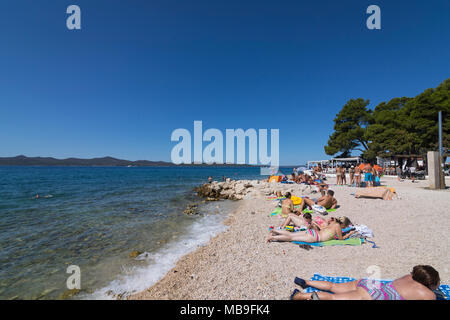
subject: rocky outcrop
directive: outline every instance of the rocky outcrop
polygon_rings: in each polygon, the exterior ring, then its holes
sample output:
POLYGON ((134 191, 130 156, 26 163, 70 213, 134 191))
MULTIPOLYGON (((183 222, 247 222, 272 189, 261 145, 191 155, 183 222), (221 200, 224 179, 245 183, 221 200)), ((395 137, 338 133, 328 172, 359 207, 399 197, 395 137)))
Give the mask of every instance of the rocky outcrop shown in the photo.
POLYGON ((227 181, 220 182, 214 181, 210 183, 207 183, 195 188, 197 195, 209 201, 221 199, 238 200, 253 198, 263 198, 267 196, 274 195, 279 191, 284 195, 287 191, 294 195, 308 195, 317 191, 311 186, 299 184, 285 184, 273 182, 268 182, 265 180, 233 180, 227 179, 227 181))

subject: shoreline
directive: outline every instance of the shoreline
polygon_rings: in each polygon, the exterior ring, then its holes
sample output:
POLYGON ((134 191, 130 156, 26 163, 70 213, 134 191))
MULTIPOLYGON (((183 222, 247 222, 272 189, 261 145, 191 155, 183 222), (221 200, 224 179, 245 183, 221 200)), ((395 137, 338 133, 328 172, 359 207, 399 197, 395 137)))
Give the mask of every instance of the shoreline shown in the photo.
MULTIPOLYGON (((374 231, 375 237, 371 238, 380 248, 374 248, 370 245, 324 247, 306 251, 291 243, 266 243, 265 239, 270 225, 277 226, 282 223, 282 219, 270 216, 271 209, 275 207, 274 201, 267 201, 265 195, 242 200, 238 208, 232 212, 223 222, 229 228, 215 236, 206 244, 180 258, 174 267, 158 281, 144 291, 130 295, 128 299, 134 300, 149 299, 170 299, 181 300, 216 299, 220 300, 239 299, 288 299, 291 292, 296 287, 293 281, 295 276, 310 278, 315 273, 331 276, 346 276, 361 278, 370 276, 374 266, 379 270, 378 278, 386 279, 399 277, 410 272, 415 264, 431 264, 439 271, 442 284, 449 284, 450 278, 448 266, 448 256, 442 256, 442 252, 448 252, 447 245, 450 239, 446 232, 450 226, 444 215, 450 206, 450 190, 433 191, 424 189, 429 181, 423 180, 413 184, 409 181, 399 182, 392 178, 383 178, 382 182, 397 189, 400 199, 390 201, 371 199, 357 199, 350 195, 358 188, 342 186, 331 186, 341 207, 329 216, 348 216, 355 224, 364 224, 374 231), (423 223, 424 219, 431 221, 440 220, 441 229, 436 230, 432 223, 423 223), (432 207, 426 201, 433 201, 432 207)), ((277 184, 273 188, 281 189, 294 186, 277 184)))

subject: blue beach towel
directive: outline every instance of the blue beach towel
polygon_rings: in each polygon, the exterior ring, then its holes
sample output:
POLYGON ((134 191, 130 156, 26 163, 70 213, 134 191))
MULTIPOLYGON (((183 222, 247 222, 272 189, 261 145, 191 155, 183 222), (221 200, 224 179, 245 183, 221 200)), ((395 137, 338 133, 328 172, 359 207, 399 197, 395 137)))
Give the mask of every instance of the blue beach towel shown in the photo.
MULTIPOLYGON (((349 277, 335 277, 323 276, 319 274, 314 274, 314 276, 309 280, 314 281, 326 281, 334 283, 344 283, 353 281, 357 280, 357 279, 349 277)), ((440 285, 439 289, 445 296, 445 300, 450 300, 450 286, 448 285, 440 285)), ((321 291, 315 288, 309 287, 307 288, 306 288, 304 292, 309 293, 321 291)), ((393 280, 377 280, 383 283, 387 283, 393 280)))

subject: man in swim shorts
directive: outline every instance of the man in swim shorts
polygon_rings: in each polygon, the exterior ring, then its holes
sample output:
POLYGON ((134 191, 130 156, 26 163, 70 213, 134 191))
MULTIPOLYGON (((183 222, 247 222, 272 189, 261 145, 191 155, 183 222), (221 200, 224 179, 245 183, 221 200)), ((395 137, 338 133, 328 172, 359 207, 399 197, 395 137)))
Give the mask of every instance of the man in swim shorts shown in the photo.
POLYGON ((337 204, 337 200, 334 197, 334 191, 332 190, 328 190, 326 195, 323 196, 315 201, 311 199, 307 198, 302 198, 301 209, 300 207, 300 212, 302 212, 305 207, 306 206, 307 206, 311 209, 314 204, 316 204, 324 207, 327 209, 332 209, 336 208, 337 204))
POLYGON ((365 176, 366 187, 371 186, 373 186, 373 181, 372 166, 369 164, 364 168, 365 176))

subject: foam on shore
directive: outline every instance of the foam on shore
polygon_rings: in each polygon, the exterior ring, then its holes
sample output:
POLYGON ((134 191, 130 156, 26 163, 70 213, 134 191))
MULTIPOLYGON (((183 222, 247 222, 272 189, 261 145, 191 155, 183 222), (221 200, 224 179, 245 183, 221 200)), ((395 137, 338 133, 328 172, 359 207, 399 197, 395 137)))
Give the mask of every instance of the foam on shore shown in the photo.
POLYGON ((159 280, 170 270, 175 266, 177 261, 184 255, 193 251, 199 247, 208 243, 210 239, 219 233, 224 231, 228 228, 222 223, 226 216, 220 215, 208 215, 193 223, 186 234, 176 241, 170 243, 158 251, 151 253, 146 252, 138 257, 138 260, 143 260, 144 266, 124 269, 122 274, 116 279, 112 281, 106 286, 97 290, 91 294, 82 296, 81 299, 114 299, 126 297, 134 293, 142 291, 151 286, 159 280))

